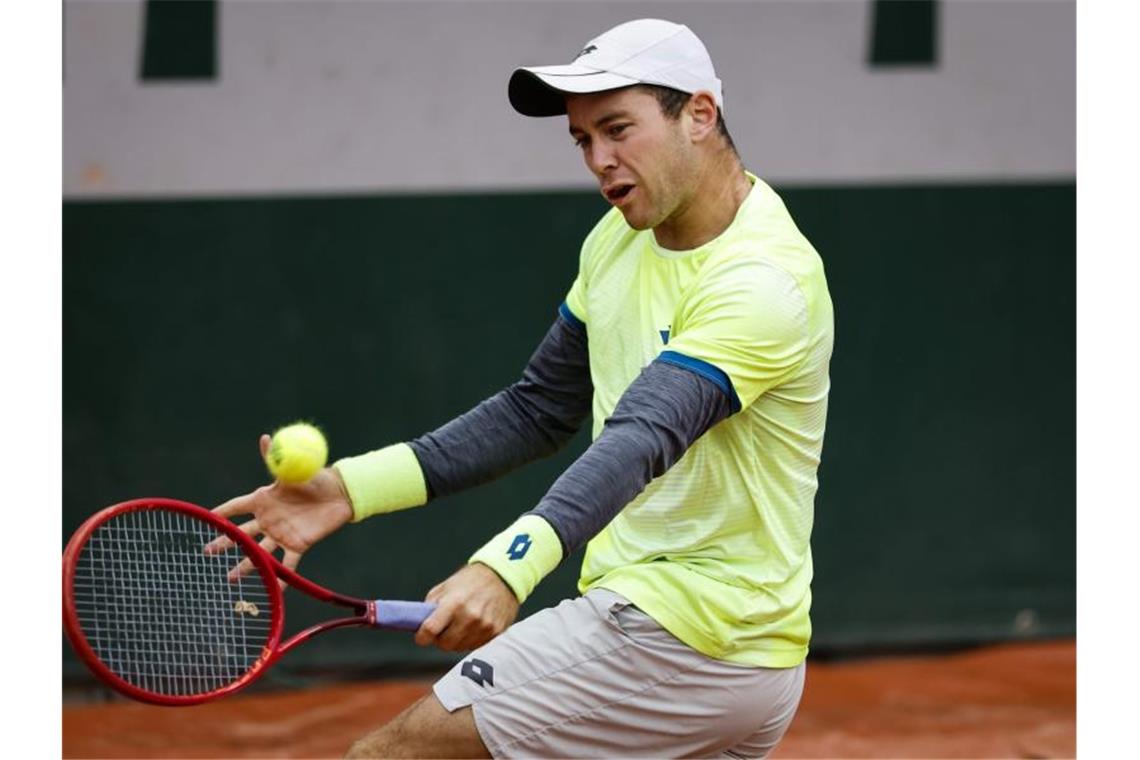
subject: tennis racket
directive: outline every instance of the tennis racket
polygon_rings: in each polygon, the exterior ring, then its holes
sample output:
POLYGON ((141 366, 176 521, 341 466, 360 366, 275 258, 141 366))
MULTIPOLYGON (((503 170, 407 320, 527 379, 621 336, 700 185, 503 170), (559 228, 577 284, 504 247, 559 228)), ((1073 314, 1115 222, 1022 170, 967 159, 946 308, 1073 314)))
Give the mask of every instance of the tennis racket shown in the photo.
POLYGON ((281 656, 321 632, 351 625, 415 632, 436 606, 432 603, 357 599, 330 591, 291 571, 231 522, 199 506, 170 499, 154 498, 129 501, 104 509, 87 520, 70 539, 63 557, 63 609, 66 634, 79 657, 101 680, 128 697, 159 705, 192 705, 231 694, 255 681, 281 656), (351 609, 355 614, 316 624, 281 642, 285 616, 280 579, 316 599, 351 609), (235 545, 215 554, 205 554, 204 546, 224 534, 235 545), (252 563, 255 572, 230 580, 228 572, 244 559, 252 563))

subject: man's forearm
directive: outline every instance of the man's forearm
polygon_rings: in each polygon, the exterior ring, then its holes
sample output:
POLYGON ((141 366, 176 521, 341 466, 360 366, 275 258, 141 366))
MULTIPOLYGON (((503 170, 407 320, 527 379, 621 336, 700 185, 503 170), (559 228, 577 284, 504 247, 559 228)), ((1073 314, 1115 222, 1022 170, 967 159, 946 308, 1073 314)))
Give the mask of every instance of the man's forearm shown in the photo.
POLYGON ((519 381, 438 429, 409 442, 423 472, 430 498, 441 497, 494 479, 528 462, 553 454, 568 442, 589 414, 593 391, 589 370, 587 339, 584 327, 572 324, 560 315, 531 358, 519 381))

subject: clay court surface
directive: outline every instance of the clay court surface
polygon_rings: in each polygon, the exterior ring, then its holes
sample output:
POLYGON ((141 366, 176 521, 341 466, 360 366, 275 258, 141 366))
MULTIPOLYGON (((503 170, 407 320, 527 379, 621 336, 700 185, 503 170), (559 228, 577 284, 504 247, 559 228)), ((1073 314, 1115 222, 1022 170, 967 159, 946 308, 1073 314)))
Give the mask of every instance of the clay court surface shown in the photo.
MULTIPOLYGON (((993 646, 944 655, 902 656, 810 663, 804 700, 791 729, 775 756, 779 758, 1064 758, 1076 756, 1076 645, 1071 640, 993 646)), ((103 704, 65 704, 63 711, 63 758, 280 758, 339 757, 356 737, 383 722, 430 689, 430 680, 416 681, 360 683, 315 689, 241 695, 216 703, 188 708, 159 708, 119 701, 103 704)))

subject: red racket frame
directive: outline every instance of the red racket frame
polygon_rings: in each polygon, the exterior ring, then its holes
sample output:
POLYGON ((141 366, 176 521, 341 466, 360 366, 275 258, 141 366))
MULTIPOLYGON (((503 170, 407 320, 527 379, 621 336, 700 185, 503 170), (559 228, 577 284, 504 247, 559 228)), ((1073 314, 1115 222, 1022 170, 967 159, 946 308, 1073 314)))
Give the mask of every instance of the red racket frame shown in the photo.
POLYGON ((102 510, 85 521, 70 539, 63 556, 63 614, 65 631, 78 656, 103 682, 128 697, 148 703, 167 706, 184 706, 197 704, 232 694, 247 686, 258 678, 285 653, 319 633, 346 626, 375 626, 377 622, 375 602, 339 594, 312 582, 286 567, 232 522, 194 504, 167 498, 145 498, 123 502, 102 510), (200 694, 179 696, 158 694, 138 687, 115 674, 101 661, 83 635, 75 605, 72 586, 80 552, 96 529, 109 520, 124 513, 158 509, 183 513, 208 523, 240 546, 263 580, 270 597, 271 627, 269 636, 258 660, 243 676, 221 688, 200 694), (319 600, 353 609, 355 616, 335 619, 311 626, 279 644, 285 622, 283 595, 278 579, 319 600))

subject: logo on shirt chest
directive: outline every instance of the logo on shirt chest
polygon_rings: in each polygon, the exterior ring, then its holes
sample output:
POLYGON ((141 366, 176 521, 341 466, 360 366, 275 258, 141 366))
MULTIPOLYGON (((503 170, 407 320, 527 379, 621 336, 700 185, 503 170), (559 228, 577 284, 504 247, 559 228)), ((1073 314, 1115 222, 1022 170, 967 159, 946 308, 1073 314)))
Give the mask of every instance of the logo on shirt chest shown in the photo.
POLYGON ((671 326, 671 325, 667 325, 666 329, 658 331, 661 337, 663 345, 667 345, 669 341, 671 326))

